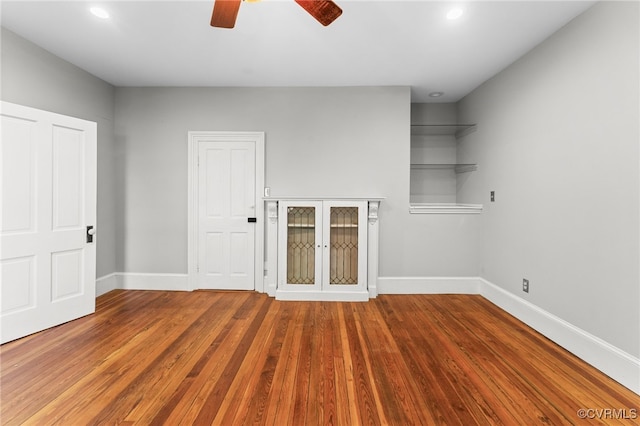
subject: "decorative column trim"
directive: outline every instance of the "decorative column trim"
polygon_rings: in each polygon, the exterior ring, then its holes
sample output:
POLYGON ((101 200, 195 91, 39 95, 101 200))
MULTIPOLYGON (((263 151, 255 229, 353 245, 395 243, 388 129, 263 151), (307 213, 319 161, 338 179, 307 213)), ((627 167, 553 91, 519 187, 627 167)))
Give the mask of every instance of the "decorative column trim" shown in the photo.
POLYGON ((270 223, 275 224, 277 224, 278 216, 278 202, 276 201, 268 200, 270 201, 266 201, 267 211, 267 217, 270 223))
POLYGON ((378 221, 378 213, 380 202, 381 201, 369 201, 368 206, 368 217, 369 223, 373 225, 374 224, 378 221))
POLYGON ((267 216, 266 227, 266 247, 264 267, 264 280, 266 293, 270 296, 275 297, 277 287, 278 273, 278 200, 265 200, 266 216, 267 216))
POLYGON ((367 260, 368 268, 367 286, 370 298, 375 298, 378 294, 378 290, 377 286, 378 282, 379 242, 379 226, 378 215, 380 203, 380 200, 368 200, 368 220, 369 224, 368 231, 367 249, 368 261, 367 260))

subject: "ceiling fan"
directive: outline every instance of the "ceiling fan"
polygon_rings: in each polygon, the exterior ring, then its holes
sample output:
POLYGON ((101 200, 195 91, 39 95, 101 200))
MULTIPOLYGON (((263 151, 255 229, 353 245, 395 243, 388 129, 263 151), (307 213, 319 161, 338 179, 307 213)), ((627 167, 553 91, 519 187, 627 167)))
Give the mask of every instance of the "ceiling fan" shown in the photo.
MULTIPOLYGON (((294 0, 320 23, 326 27, 330 24, 342 14, 342 9, 332 1, 328 0, 294 0)), ((211 26, 222 28, 234 28, 239 8, 242 0, 215 0, 211 21, 211 26)))

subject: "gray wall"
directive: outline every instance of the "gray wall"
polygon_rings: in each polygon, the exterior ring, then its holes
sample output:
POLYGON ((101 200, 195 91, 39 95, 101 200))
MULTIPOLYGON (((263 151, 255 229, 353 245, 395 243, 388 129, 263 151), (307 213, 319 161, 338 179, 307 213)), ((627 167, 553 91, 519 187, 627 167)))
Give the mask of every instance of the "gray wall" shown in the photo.
POLYGON ((481 183, 470 190, 469 197, 484 200, 485 208, 482 218, 482 277, 637 357, 640 353, 639 196, 639 6, 637 2, 604 2, 597 4, 500 74, 484 84, 459 103, 459 119, 478 123, 478 130, 467 137, 462 149, 464 155, 476 157, 481 166, 478 171, 481 183), (531 289, 528 295, 521 290, 523 276, 530 279, 531 289), (496 191, 496 203, 487 203, 491 189, 496 191))
POLYGON ((118 165, 118 272, 187 273, 187 132, 191 130, 234 131, 264 131, 266 135, 266 185, 271 187, 271 196, 386 196, 380 211, 380 276, 478 276, 478 219, 465 217, 430 217, 409 215, 410 92, 408 87, 345 87, 339 88, 116 88, 116 130, 117 152, 125 153, 118 165))
POLYGON ((114 87, 109 84, 63 60, 7 30, 2 27, 1 38, 1 71, 0 98, 5 101, 97 122, 98 143, 97 234, 97 277, 116 272, 115 253, 115 191, 113 127, 114 111, 114 87))
POLYGON ((410 93, 408 88, 117 88, 116 93, 116 133, 118 150, 127 154, 119 172, 122 185, 118 205, 120 210, 118 267, 121 272, 186 273, 187 212, 187 132, 191 130, 232 131, 264 131, 266 135, 266 185, 271 187, 271 196, 387 196, 380 213, 388 227, 380 238, 389 245, 395 244, 393 225, 406 209, 410 93))

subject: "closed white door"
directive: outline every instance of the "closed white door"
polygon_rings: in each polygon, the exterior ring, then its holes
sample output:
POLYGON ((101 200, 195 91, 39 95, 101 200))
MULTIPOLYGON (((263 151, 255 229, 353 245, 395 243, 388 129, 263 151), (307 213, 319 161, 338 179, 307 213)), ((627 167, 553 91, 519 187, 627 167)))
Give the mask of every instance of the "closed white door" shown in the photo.
POLYGON ((95 123, 9 103, 1 102, 1 122, 2 148, 0 153, 2 169, 1 193, 2 203, 0 242, 0 339, 2 343, 84 316, 95 311, 95 240, 93 236, 96 217, 96 153, 97 131, 95 123))
POLYGON ((255 143, 251 142, 199 141, 198 147, 198 287, 204 289, 250 290, 255 289, 256 174, 256 160, 255 143))

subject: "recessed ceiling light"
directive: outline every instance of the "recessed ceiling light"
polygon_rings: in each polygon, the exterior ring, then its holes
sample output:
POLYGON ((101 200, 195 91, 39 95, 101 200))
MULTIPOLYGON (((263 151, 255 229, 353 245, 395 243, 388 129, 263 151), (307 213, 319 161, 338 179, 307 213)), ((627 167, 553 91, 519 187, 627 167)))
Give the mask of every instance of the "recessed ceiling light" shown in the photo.
POLYGON ((448 20, 454 20, 459 18, 463 15, 464 11, 462 8, 453 8, 449 10, 446 16, 448 20))
POLYGON ((444 95, 444 92, 432 92, 427 95, 430 97, 440 97, 444 95))
POLYGON ((99 7, 91 7, 90 10, 91 13, 95 16, 102 19, 108 19, 109 17, 109 15, 107 11, 99 7))

